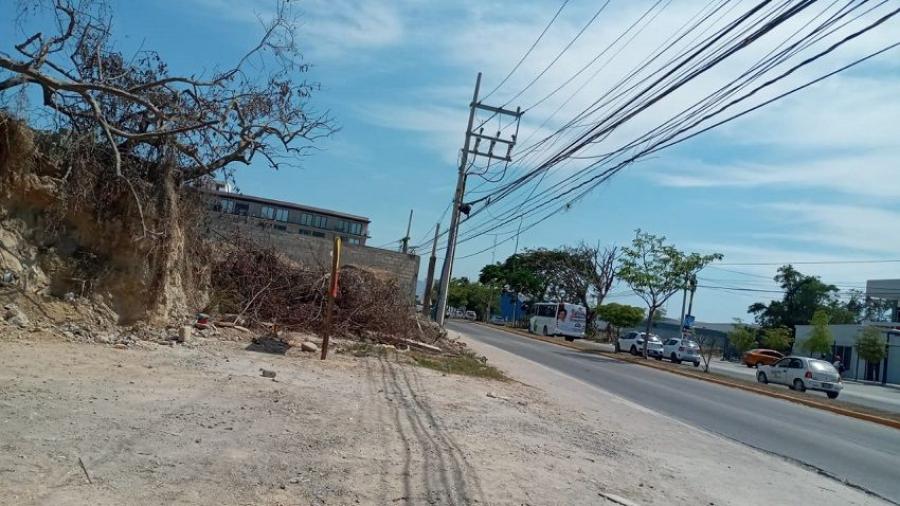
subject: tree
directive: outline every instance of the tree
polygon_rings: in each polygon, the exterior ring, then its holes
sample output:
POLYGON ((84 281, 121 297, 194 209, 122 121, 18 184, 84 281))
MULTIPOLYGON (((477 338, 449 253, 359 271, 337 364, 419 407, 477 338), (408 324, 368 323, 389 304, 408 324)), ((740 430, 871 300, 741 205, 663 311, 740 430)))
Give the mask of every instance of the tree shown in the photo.
POLYGON ((481 283, 500 287, 523 294, 533 299, 579 304, 587 308, 586 321, 587 328, 591 330, 594 317, 591 307, 601 304, 613 284, 615 277, 616 248, 591 247, 582 243, 575 247, 527 250, 522 253, 508 257, 504 262, 485 266, 480 273, 479 279, 481 283))
POLYGON ((782 327, 766 328, 762 330, 762 345, 767 348, 778 351, 784 351, 790 348, 791 342, 791 330, 782 327))
POLYGON ((833 338, 828 327, 828 316, 827 311, 823 309, 818 309, 814 314, 812 318, 812 323, 813 327, 808 339, 803 344, 803 348, 812 355, 824 356, 830 352, 833 342, 833 338))
MULTIPOLYGON (((673 246, 665 244, 665 237, 652 235, 637 230, 631 246, 623 248, 619 263, 618 276, 648 305, 648 315, 646 333, 650 333, 654 314, 673 294, 686 287, 689 279, 711 262, 722 258, 722 254, 701 255, 697 253, 684 253, 673 246)), ((646 359, 646 340, 645 339, 643 354, 646 359)))
POLYGON ((728 335, 729 341, 737 353, 741 355, 745 352, 754 347, 757 343, 757 334, 756 329, 746 325, 738 323, 728 335))
POLYGON ((615 331, 618 337, 620 329, 625 328, 634 327, 640 324, 644 317, 644 313, 643 309, 639 307, 616 303, 609 303, 596 307, 596 316, 607 322, 615 331))
POLYGON ((715 351, 719 349, 718 344, 718 339, 709 334, 700 334, 694 337, 699 348, 699 352, 704 366, 704 372, 709 373, 709 364, 715 351))
POLYGON ((489 307, 499 307, 499 297, 496 291, 492 287, 477 282, 473 283, 466 277, 451 279, 448 288, 448 305, 457 308, 464 308, 475 311, 478 318, 482 319, 486 318, 489 307))
MULTIPOLYGON (((25 12, 40 11, 47 5, 56 19, 57 33, 34 32, 7 52, 0 51, 0 92, 36 87, 41 93, 44 107, 53 112, 56 131, 65 138, 62 147, 83 147, 82 152, 96 152, 97 166, 106 169, 102 177, 127 185, 141 216, 143 230, 146 234, 139 186, 178 187, 182 182, 206 178, 237 163, 248 165, 256 158, 275 169, 311 148, 311 142, 334 131, 328 116, 311 112, 307 100, 318 87, 302 78, 310 66, 303 62, 295 38, 295 26, 285 2, 280 4, 273 18, 264 24, 261 40, 233 65, 204 75, 200 72, 183 75, 172 74, 164 60, 155 52, 143 50, 131 57, 112 47, 111 11, 103 0, 34 0, 25 12)), ((84 167, 64 161, 60 164, 68 179, 84 167)))
POLYGON ((885 358, 886 354, 885 340, 880 329, 873 326, 865 326, 857 337, 856 344, 858 352, 858 356, 864 360, 869 364, 878 364, 885 358))
POLYGON ((796 325, 804 325, 810 323, 815 312, 820 309, 834 306, 838 289, 833 285, 823 283, 818 276, 808 276, 801 273, 788 264, 780 267, 774 279, 780 286, 784 292, 782 300, 768 303, 755 303, 748 308, 748 312, 755 315, 756 321, 761 327, 784 327, 790 330, 792 337, 796 325))

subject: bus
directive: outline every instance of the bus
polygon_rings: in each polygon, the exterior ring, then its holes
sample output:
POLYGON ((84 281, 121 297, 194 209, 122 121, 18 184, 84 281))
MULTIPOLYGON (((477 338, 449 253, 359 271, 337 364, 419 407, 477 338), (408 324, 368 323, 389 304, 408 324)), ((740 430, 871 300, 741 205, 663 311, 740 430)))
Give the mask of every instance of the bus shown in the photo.
POLYGON ((546 336, 563 336, 568 342, 585 337, 586 309, 581 305, 566 303, 539 303, 533 305, 529 328, 529 332, 546 336))

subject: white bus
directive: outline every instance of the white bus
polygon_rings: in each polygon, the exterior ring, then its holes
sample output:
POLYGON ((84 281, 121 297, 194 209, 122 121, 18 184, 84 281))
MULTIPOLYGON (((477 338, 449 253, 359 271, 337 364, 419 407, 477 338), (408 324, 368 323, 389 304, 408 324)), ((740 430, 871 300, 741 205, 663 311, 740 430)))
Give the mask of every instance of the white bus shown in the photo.
POLYGON ((584 338, 586 318, 586 310, 583 306, 567 303, 539 303, 532 306, 532 314, 529 328, 530 332, 547 336, 561 335, 568 341, 584 338))

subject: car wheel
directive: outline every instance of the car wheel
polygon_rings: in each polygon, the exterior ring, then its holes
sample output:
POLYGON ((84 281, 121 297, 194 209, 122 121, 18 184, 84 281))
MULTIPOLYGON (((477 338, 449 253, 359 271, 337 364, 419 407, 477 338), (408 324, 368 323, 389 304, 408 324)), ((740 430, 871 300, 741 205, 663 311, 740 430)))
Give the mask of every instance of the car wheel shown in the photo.
POLYGON ((693 363, 694 367, 699 367, 700 363, 701 362, 695 362, 693 363))
POLYGON ((654 358, 659 361, 663 360, 662 359, 662 356, 660 355, 655 355, 654 358))
POLYGON ((798 378, 794 380, 792 387, 795 391, 801 392, 805 392, 806 389, 804 384, 802 380, 798 378))
POLYGON ((618 342, 616 342, 614 348, 614 352, 617 353, 621 352, 621 349, 618 342))
POLYGON ((837 392, 826 392, 827 395, 829 399, 835 399, 838 397, 839 393, 837 392))
POLYGON ((633 355, 638 355, 636 347, 633 344, 630 349, 630 353, 633 355))
POLYGON ((670 357, 671 361, 676 364, 678 364, 681 362, 678 358, 676 354, 673 352, 670 357))
POLYGON ((754 368, 754 364, 752 364, 748 362, 744 364, 749 368, 754 368))
POLYGON ((573 337, 566 336, 565 339, 566 341, 570 342, 574 342, 575 338, 573 337))
POLYGON ((548 331, 548 327, 545 325, 542 330, 542 334, 545 336, 549 336, 548 331))
POLYGON ((757 375, 757 381, 762 384, 767 384, 768 382, 766 374, 763 372, 759 372, 757 375))

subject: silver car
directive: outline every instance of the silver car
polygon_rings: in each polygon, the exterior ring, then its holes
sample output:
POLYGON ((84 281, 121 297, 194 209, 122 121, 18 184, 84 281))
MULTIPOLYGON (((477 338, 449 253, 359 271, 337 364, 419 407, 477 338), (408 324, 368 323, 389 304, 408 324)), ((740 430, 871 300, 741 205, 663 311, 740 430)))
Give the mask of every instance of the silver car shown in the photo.
POLYGON ((843 387, 840 375, 833 365, 825 361, 804 357, 788 356, 771 365, 758 365, 757 381, 764 384, 769 383, 774 383, 786 385, 792 389, 798 391, 812 390, 825 392, 830 399, 836 399, 843 387))

